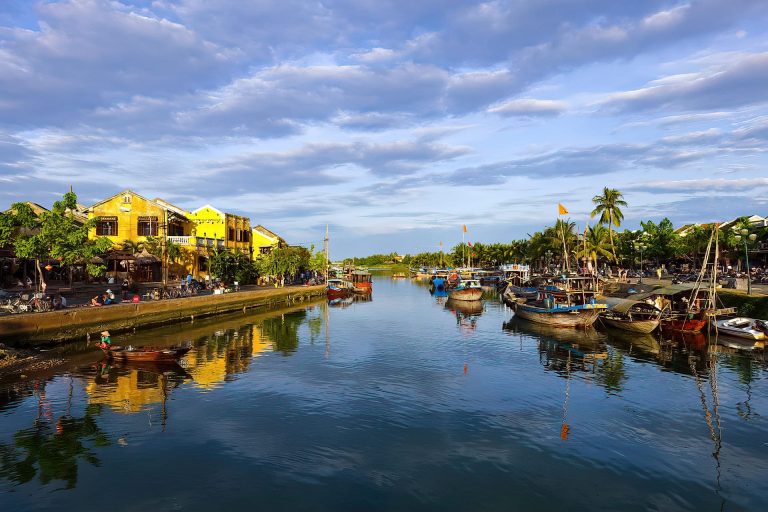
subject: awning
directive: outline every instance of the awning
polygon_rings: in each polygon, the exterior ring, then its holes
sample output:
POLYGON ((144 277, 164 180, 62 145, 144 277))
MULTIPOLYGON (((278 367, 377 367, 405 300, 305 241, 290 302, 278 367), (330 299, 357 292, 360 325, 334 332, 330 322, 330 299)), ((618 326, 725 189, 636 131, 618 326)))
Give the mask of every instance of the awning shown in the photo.
POLYGON ((656 311, 659 311, 655 305, 646 303, 645 301, 637 300, 625 299, 611 306, 609 310, 624 315, 628 313, 633 307, 638 306, 643 309, 648 309, 656 311))
MULTIPOLYGON (((632 299, 637 300, 643 300, 643 299, 659 295, 670 296, 685 292, 689 292, 697 285, 694 283, 684 283, 682 284, 670 285, 655 289, 649 292, 645 292, 632 295, 632 299)), ((702 291, 707 288, 702 287, 702 291)))

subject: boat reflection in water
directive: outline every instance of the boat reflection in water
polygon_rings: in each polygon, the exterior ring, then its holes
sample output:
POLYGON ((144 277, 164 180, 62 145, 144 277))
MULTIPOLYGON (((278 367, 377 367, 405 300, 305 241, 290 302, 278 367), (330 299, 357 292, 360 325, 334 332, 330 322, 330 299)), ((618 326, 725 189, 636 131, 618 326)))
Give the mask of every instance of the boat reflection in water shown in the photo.
POLYGON ((436 303, 440 304, 444 304, 447 300, 448 296, 448 291, 443 287, 438 288, 432 287, 430 289, 430 294, 436 299, 436 303))
POLYGON ((361 292, 359 291, 349 296, 341 298, 337 298, 329 299, 327 303, 330 307, 339 308, 346 308, 356 303, 373 302, 372 293, 370 290, 367 292, 361 292))
POLYGON ((477 321, 484 311, 483 303, 480 301, 456 301, 449 298, 445 303, 445 309, 454 314, 456 318, 457 325, 462 332, 467 333, 474 331, 476 328, 477 321))

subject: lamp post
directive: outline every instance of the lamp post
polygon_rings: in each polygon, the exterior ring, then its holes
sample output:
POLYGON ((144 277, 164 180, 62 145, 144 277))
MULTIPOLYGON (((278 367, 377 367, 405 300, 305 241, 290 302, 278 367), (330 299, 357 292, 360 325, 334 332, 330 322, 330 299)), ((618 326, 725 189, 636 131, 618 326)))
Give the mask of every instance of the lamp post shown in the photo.
POLYGON ((549 271, 550 264, 550 260, 552 255, 553 254, 551 250, 548 250, 545 252, 546 258, 547 271, 549 271))
POLYGON ((639 283, 642 284, 643 274, 643 251, 648 247, 645 243, 639 242, 640 243, 636 242, 633 244, 635 250, 640 252, 640 274, 639 283))
POLYGON ((741 241, 743 238, 745 250, 745 258, 747 278, 747 291, 748 295, 751 295, 751 275, 748 256, 748 251, 747 240, 751 241, 755 241, 758 235, 754 234, 749 234, 749 230, 743 227, 735 237, 734 237, 737 242, 741 241))

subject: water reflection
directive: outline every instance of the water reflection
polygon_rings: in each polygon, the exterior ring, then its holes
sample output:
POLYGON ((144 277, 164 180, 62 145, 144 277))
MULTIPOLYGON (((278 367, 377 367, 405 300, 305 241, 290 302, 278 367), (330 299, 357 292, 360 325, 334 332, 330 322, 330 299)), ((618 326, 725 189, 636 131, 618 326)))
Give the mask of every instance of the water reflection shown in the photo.
POLYGON ((107 360, 101 360, 93 369, 93 377, 86 385, 85 390, 88 396, 89 403, 109 406, 116 412, 129 414, 145 410, 148 405, 157 404, 163 404, 162 412, 163 426, 168 417, 165 406, 169 393, 186 381, 192 378, 178 363, 123 363, 115 364, 107 360))
POLYGON ((79 460, 97 466, 101 463, 94 449, 110 445, 111 441, 105 432, 101 430, 96 421, 101 412, 101 405, 87 404, 80 415, 72 411, 73 383, 70 376, 68 396, 65 411, 57 415, 47 398, 45 381, 36 381, 37 414, 31 427, 19 430, 14 434, 12 443, 0 443, 0 477, 8 480, 17 485, 30 482, 37 476, 43 485, 56 481, 63 481, 66 489, 73 489, 77 485, 79 460))
POLYGON ((467 334, 475 331, 477 327, 477 321, 482 314, 484 309, 482 301, 456 301, 449 298, 445 303, 445 309, 449 311, 455 315, 457 326, 461 332, 467 334))

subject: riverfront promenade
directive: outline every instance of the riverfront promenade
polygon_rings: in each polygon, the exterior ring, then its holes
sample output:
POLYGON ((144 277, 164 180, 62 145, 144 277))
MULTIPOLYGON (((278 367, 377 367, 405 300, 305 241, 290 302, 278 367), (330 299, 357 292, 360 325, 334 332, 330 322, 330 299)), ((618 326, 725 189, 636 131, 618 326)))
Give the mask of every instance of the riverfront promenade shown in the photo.
POLYGON ((0 339, 7 343, 31 346, 86 338, 105 330, 115 333, 128 331, 143 327, 179 322, 188 322, 198 318, 224 313, 259 308, 268 308, 299 303, 325 293, 325 285, 315 286, 290 286, 282 288, 256 288, 218 295, 201 295, 177 299, 118 304, 100 307, 73 307, 58 311, 4 316, 0 318, 0 339))

